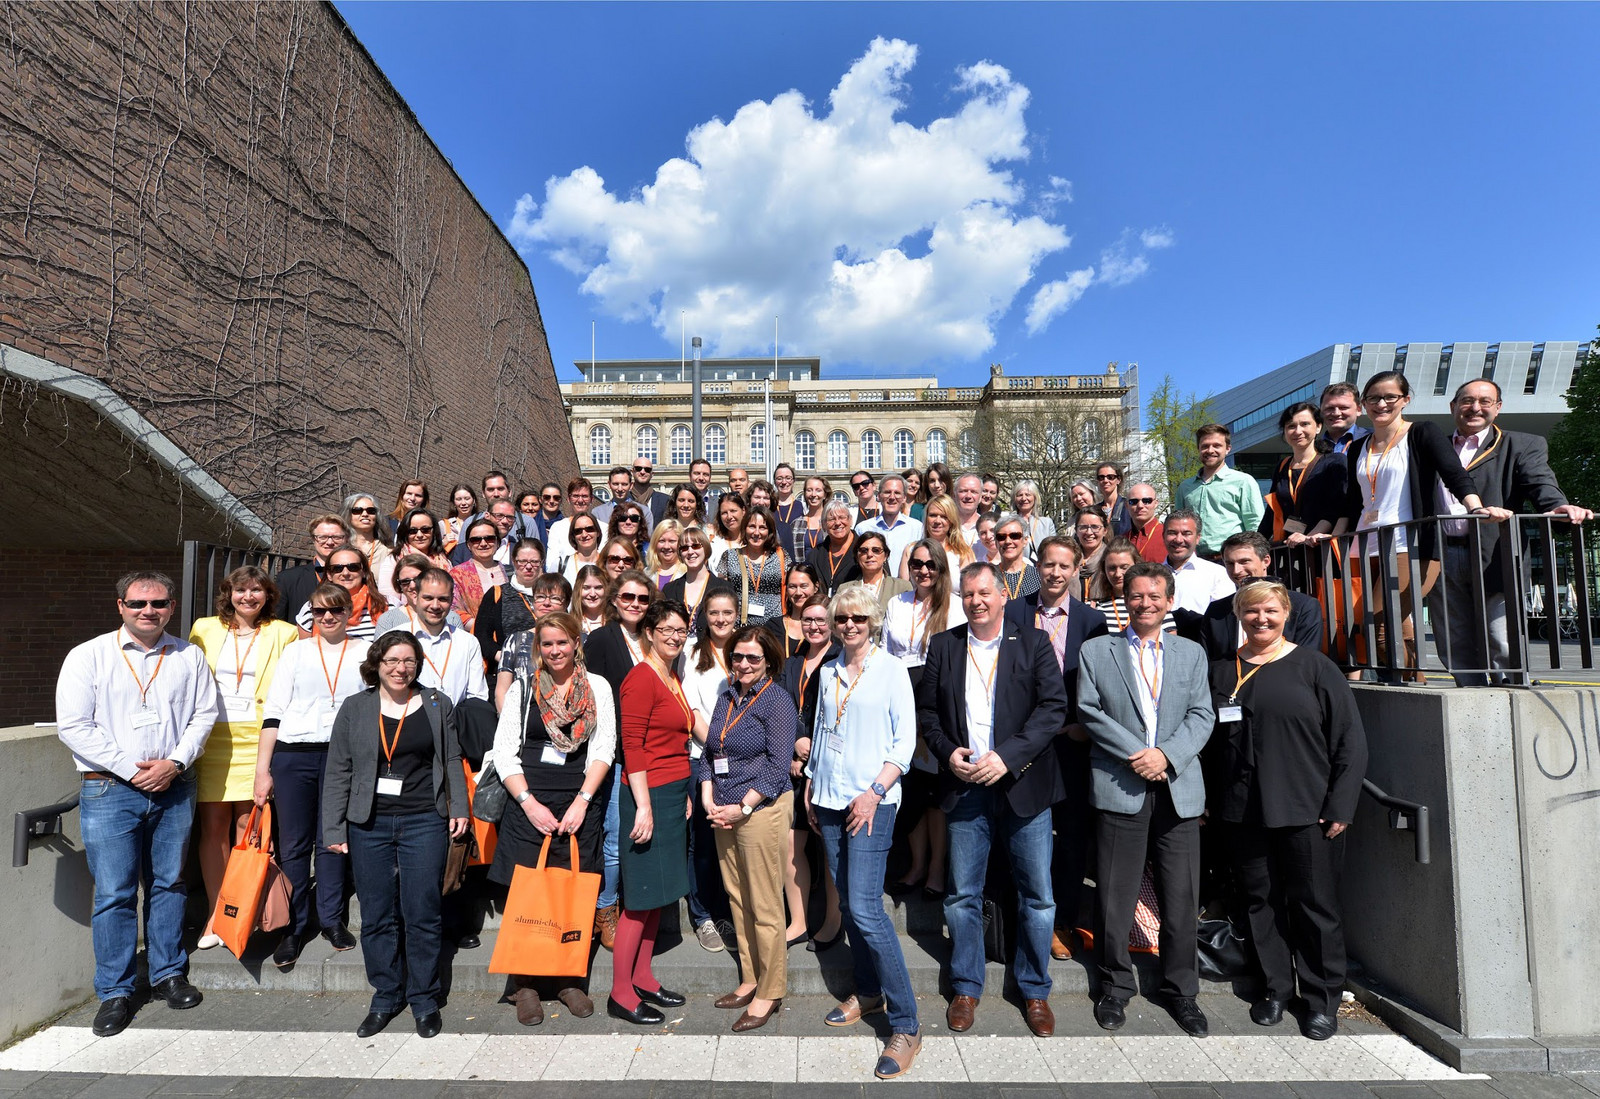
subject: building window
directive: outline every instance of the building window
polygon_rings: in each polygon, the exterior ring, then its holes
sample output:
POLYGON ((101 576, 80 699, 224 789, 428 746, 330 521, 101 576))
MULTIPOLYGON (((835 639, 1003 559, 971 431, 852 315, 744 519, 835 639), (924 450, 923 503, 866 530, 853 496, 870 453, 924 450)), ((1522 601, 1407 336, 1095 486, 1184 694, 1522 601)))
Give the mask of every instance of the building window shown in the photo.
POLYGON ((692 460, 692 432, 688 426, 680 424, 673 427, 670 434, 670 464, 674 466, 688 466, 692 460))
POLYGON ((1102 445, 1101 438, 1101 424, 1096 420, 1090 419, 1083 424, 1081 431, 1082 450, 1085 461, 1096 461, 1100 458, 1102 445))
POLYGON ((944 430, 935 428, 929 431, 926 437, 926 452, 929 465, 946 462, 947 444, 947 437, 944 430))
POLYGON ((766 426, 764 422, 759 422, 751 424, 749 438, 750 462, 764 464, 766 461, 766 426))
POLYGON ((903 470, 912 468, 915 464, 914 449, 914 435, 910 430, 902 429, 896 431, 893 437, 894 455, 894 467, 903 470))
POLYGON ((1523 395, 1535 395, 1537 389, 1544 350, 1543 345, 1538 345, 1533 349, 1525 379, 1523 395))
POLYGON ((860 442, 863 470, 879 470, 882 465, 881 436, 879 432, 870 429, 862 433, 860 442))
POLYGON ((848 447, 848 439, 846 433, 841 430, 833 430, 828 437, 828 469, 833 470, 845 470, 849 468, 848 447))
POLYGON ((635 458, 640 459, 647 459, 653 464, 659 460, 659 434, 657 429, 650 425, 643 425, 636 430, 636 441, 635 458))
POLYGON ((1046 428, 1046 457, 1049 462, 1062 463, 1068 461, 1068 434, 1064 427, 1058 422, 1051 421, 1046 428))
POLYGON ((795 438, 795 447, 797 463, 800 470, 806 472, 816 471, 816 444, 815 435, 809 431, 800 431, 795 438))
POLYGON ((612 465, 611 450, 611 430, 605 425, 594 425, 590 430, 589 436, 590 450, 590 464, 594 466, 608 466, 612 465))
POLYGON ((978 464, 977 446, 975 433, 970 429, 961 431, 958 437, 958 463, 962 468, 970 470, 978 464))
POLYGON ((703 453, 707 461, 714 465, 721 465, 727 463, 727 438, 726 429, 720 424, 709 424, 704 427, 704 442, 703 453))
POLYGON ((1031 427, 1026 421, 1018 421, 1013 424, 1011 431, 1011 437, 1013 457, 1017 460, 1025 462, 1030 459, 1032 450, 1031 427))

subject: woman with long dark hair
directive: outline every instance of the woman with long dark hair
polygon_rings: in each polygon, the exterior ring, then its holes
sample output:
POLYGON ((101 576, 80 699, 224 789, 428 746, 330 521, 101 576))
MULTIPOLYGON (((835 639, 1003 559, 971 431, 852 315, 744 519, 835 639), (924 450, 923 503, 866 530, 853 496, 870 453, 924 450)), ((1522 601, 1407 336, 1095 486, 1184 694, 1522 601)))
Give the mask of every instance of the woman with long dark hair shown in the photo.
POLYGON ((449 549, 441 541, 441 525, 432 514, 423 509, 416 509, 406 513, 396 528, 393 545, 393 552, 397 560, 408 555, 418 555, 426 558, 430 564, 448 571, 452 567, 448 555, 449 549))
POLYGON ((398 528, 400 522, 409 511, 428 508, 430 495, 426 483, 419 480, 411 480, 403 483, 399 488, 394 506, 387 517, 386 528, 388 536, 385 541, 392 539, 392 535, 398 528))
MULTIPOLYGON (((365 555, 353 546, 346 543, 329 553, 324 571, 327 581, 345 589, 351 600, 351 612, 347 629, 352 640, 371 641, 375 636, 377 622, 388 609, 387 601, 377 588, 365 555)), ((296 622, 302 638, 312 636, 314 621, 309 599, 296 615, 296 622)))
POLYGON ((738 549, 731 549, 723 555, 719 575, 732 586, 739 598, 741 623, 756 622, 782 614, 785 558, 777 543, 776 522, 769 509, 752 505, 744 522, 742 544, 738 549))
POLYGON ((502 537, 495 523, 486 517, 474 521, 466 528, 464 539, 468 546, 470 558, 450 570, 454 585, 454 609, 461 618, 466 629, 472 631, 479 606, 488 592, 506 582, 505 570, 494 557, 502 537))

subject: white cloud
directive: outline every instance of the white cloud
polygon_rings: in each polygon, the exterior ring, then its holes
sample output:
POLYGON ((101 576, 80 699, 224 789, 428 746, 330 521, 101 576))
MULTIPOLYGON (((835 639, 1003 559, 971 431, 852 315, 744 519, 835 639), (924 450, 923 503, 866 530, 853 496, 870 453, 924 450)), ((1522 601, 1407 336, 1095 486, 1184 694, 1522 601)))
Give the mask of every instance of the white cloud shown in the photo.
MULTIPOLYGON (((685 156, 663 162, 651 182, 628 194, 613 189, 589 166, 546 181, 543 204, 526 194, 517 204, 507 234, 520 249, 542 248, 615 318, 649 321, 676 345, 680 309, 714 354, 730 354, 768 349, 774 316, 780 317, 784 348, 846 360, 898 365, 979 355, 995 344, 994 328, 1047 256, 1069 246, 1069 234, 1049 219, 1055 203, 1070 200, 1070 181, 1052 176, 1030 215, 1017 210, 1027 194, 1007 166, 1029 158, 1025 113, 1030 93, 1000 65, 984 60, 955 72, 956 110, 919 127, 898 119, 917 48, 903 41, 878 39, 841 77, 820 114, 796 90, 744 104, 730 120, 712 119, 688 133, 685 156)), ((1067 307, 1076 272, 1043 300, 1036 294, 1028 316, 1050 317, 1067 307)))
POLYGON ((1096 272, 1092 266, 1070 272, 1065 280, 1057 280, 1046 283, 1034 294, 1027 311, 1025 324, 1029 335, 1037 335, 1057 316, 1064 312, 1079 300, 1092 283, 1096 272))
POLYGON ((1140 235, 1141 245, 1147 250, 1157 250, 1170 247, 1175 244, 1175 237, 1170 229, 1163 226, 1145 230, 1140 235))

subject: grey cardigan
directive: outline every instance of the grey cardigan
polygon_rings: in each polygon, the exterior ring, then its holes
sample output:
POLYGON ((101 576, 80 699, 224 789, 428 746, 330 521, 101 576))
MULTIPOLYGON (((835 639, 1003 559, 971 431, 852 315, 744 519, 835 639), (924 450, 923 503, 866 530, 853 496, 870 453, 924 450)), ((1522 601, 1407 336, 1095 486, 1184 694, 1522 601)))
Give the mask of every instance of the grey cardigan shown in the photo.
MULTIPOLYGON (((322 826, 324 846, 347 843, 347 823, 365 824, 373 815, 379 748, 377 732, 379 717, 378 688, 369 688, 346 699, 335 718, 330 739, 322 796, 322 826)), ((441 818, 470 816, 454 709, 446 696, 431 688, 420 688, 422 701, 420 713, 427 715, 434 743, 433 773, 437 812, 441 818)))

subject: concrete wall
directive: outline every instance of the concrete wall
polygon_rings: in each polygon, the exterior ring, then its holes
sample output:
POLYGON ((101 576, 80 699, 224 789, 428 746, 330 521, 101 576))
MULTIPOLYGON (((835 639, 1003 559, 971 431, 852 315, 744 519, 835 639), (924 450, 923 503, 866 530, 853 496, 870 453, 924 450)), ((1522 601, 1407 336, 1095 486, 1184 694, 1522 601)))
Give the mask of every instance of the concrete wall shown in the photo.
MULTIPOLYGON (((0 1046, 92 995, 94 962, 89 928, 92 889, 74 810, 64 818, 64 834, 33 842, 28 867, 0 870, 0 926, 7 930, 0 938, 0 973, 7 974, 6 993, 0 1000, 0 1046)), ((79 785, 71 757, 50 728, 24 727, 0 729, 0 807, 8 821, 15 812, 57 802, 72 794, 79 785)))

